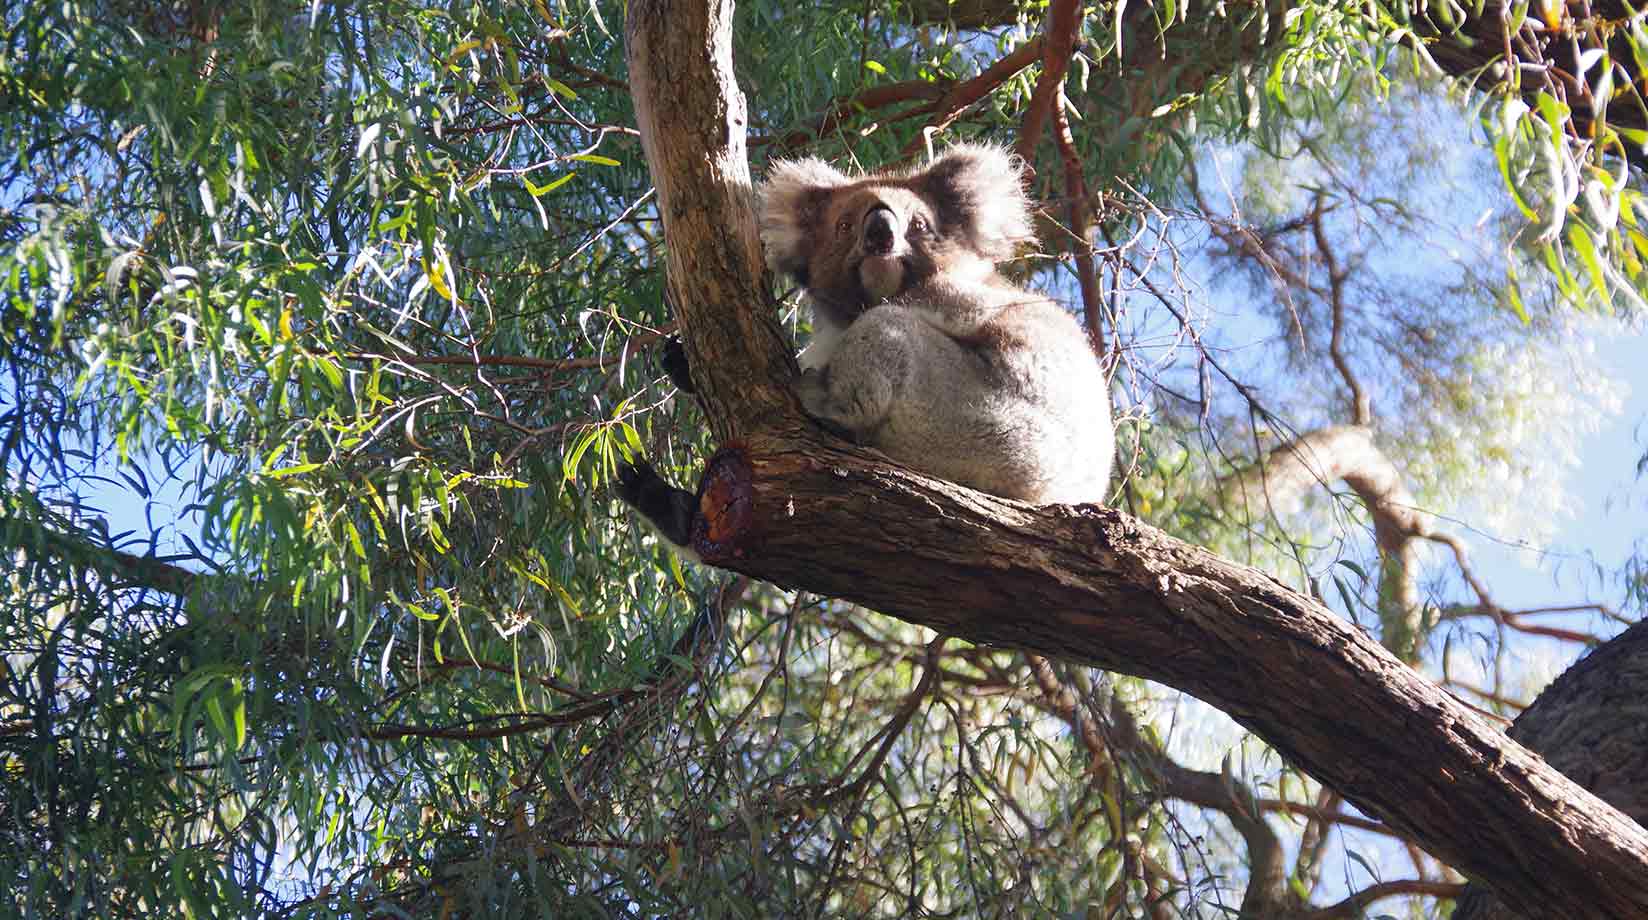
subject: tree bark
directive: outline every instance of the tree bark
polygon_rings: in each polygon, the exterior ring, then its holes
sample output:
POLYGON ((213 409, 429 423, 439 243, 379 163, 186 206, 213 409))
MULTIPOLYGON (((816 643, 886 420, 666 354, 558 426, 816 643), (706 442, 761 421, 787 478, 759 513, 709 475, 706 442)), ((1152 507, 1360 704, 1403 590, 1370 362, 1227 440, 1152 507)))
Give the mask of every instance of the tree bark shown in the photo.
POLYGON ((631 0, 627 52, 640 130, 659 195, 669 250, 669 285, 694 367, 694 380, 715 431, 727 445, 707 466, 693 542, 705 561, 774 582, 851 600, 974 642, 1014 647, 1158 680, 1217 705, 1351 801, 1537 916, 1635 918, 1648 915, 1648 833, 1519 745, 1319 604, 1255 570, 1235 565, 1110 509, 1091 506, 1034 508, 917 475, 829 437, 800 414, 792 395, 794 364, 764 285, 743 155, 744 107, 731 75, 730 0, 631 0))
POLYGON ((731 43, 733 0, 631 4, 626 22, 626 52, 632 96, 645 155, 655 181, 667 245, 667 291, 679 317, 692 316, 692 330, 682 335, 694 384, 716 436, 724 442, 737 438, 746 427, 767 425, 800 412, 791 388, 780 384, 798 373, 794 356, 776 322, 757 229, 747 154, 747 106, 734 78, 731 43))
MULTIPOLYGON (((1559 677, 1517 719, 1507 734, 1545 757, 1549 763, 1637 821, 1648 819, 1648 682, 1648 622, 1640 622, 1598 648, 1559 677)), ((1500 898, 1479 884, 1473 884, 1459 903, 1452 920, 1505 920, 1536 915, 1515 912, 1500 898)))

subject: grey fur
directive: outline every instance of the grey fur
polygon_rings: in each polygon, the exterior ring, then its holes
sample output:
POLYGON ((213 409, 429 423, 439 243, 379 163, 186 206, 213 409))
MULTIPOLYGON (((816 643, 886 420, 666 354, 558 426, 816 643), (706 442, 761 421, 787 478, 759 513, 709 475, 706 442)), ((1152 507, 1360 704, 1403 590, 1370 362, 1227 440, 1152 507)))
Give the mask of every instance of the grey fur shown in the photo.
POLYGON ((1020 243, 1034 238, 1017 162, 997 148, 962 144, 917 172, 851 178, 814 159, 777 164, 762 191, 762 232, 771 266, 796 277, 807 291, 816 333, 802 359, 801 400, 813 416, 911 467, 995 494, 1037 503, 1104 502, 1114 450, 1109 398, 1104 374, 1076 318, 1049 299, 1011 284, 994 267, 1020 243))

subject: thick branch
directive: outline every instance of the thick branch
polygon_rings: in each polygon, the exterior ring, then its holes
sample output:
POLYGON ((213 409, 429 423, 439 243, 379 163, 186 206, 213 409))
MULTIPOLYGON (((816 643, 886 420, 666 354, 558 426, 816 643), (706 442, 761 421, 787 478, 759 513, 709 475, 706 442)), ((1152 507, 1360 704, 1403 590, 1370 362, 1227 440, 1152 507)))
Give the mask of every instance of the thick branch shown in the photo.
POLYGON ((1491 882, 1522 904, 1542 905, 1554 916, 1638 916, 1648 909, 1648 833, 1588 794, 1319 604, 1264 575, 1172 538, 1108 508, 1029 508, 917 475, 793 431, 764 433, 742 451, 719 454, 707 473, 722 499, 705 505, 698 547, 707 560, 764 579, 844 598, 974 642, 1025 649, 1154 679, 1191 693, 1223 709, 1362 809, 1455 866, 1491 882), (1576 909, 1572 893, 1581 889, 1590 904, 1576 909))
POLYGON ((641 128, 670 245, 669 279, 705 406, 720 435, 740 438, 708 466, 693 543, 707 561, 760 578, 851 600, 974 642, 1016 647, 1151 678, 1190 692, 1226 711, 1364 810, 1528 908, 1563 917, 1638 917, 1648 912, 1648 833, 1550 767, 1316 602, 1264 575, 1167 536, 1112 509, 1032 508, 917 475, 830 439, 798 414, 784 384, 794 369, 762 288, 743 154, 744 110, 731 76, 730 4, 722 0, 631 0, 628 51, 641 128))
POLYGON ((61 533, 42 526, 15 544, 27 552, 55 558, 98 572, 109 578, 115 587, 152 589, 181 598, 186 597, 197 585, 199 581, 210 577, 175 565, 175 561, 199 559, 193 554, 164 557, 134 555, 101 545, 99 536, 61 533))
POLYGON ((696 389, 701 393, 738 394, 737 400, 702 400, 716 435, 724 441, 738 437, 746 426, 765 424, 798 411, 791 391, 783 384, 797 373, 793 353, 774 320, 775 308, 764 274, 747 157, 747 108, 732 72, 732 0, 664 0, 630 5, 628 12, 626 54, 636 115, 647 161, 658 182, 659 207, 667 240, 667 288, 678 313, 696 389), (738 355, 737 363, 720 360, 724 355, 738 355))

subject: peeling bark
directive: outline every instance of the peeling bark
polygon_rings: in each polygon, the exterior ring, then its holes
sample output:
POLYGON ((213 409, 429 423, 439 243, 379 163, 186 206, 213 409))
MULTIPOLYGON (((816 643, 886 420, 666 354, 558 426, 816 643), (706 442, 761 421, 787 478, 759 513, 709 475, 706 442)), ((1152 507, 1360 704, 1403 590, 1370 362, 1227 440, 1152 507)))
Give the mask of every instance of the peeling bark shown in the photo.
POLYGON ((1111 509, 1090 506, 1033 508, 913 474, 876 455, 829 438, 797 411, 790 388, 794 364, 763 286, 743 153, 743 103, 732 80, 728 1, 631 0, 627 51, 643 141, 659 192, 669 249, 669 280, 705 410, 727 446, 708 465, 693 543, 706 561, 762 579, 847 599, 973 642, 1014 647, 1158 680, 1217 705, 1362 809, 1541 916, 1626 918, 1648 915, 1648 832, 1566 778, 1318 603, 1263 574, 1177 540, 1111 509))

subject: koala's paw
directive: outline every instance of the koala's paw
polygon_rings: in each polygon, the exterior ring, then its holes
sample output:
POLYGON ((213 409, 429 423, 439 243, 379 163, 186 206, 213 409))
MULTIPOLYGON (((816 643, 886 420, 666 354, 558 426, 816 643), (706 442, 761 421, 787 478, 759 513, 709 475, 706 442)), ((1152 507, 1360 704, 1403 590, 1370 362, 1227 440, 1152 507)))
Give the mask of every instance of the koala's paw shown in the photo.
POLYGON ((656 530, 670 542, 682 548, 690 544, 693 520, 697 505, 696 495, 674 487, 666 480, 643 458, 637 458, 633 461, 619 461, 615 491, 620 499, 641 513, 656 530))
POLYGON ((821 424, 825 429, 846 440, 855 440, 853 433, 839 421, 836 415, 824 372, 816 368, 807 368, 803 372, 798 383, 798 395, 805 411, 821 424))
POLYGON ((682 340, 677 336, 671 336, 664 342, 659 359, 660 364, 676 387, 683 392, 690 394, 697 394, 690 376, 688 359, 682 340))
POLYGON ((616 471, 615 492, 619 498, 627 504, 636 505, 649 490, 662 479, 653 467, 644 459, 639 457, 632 461, 619 460, 616 471))

